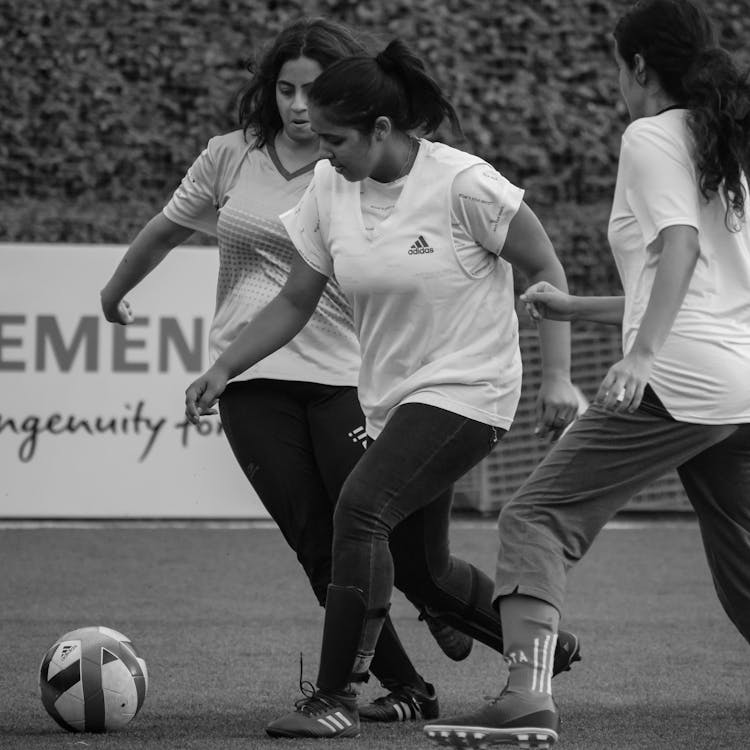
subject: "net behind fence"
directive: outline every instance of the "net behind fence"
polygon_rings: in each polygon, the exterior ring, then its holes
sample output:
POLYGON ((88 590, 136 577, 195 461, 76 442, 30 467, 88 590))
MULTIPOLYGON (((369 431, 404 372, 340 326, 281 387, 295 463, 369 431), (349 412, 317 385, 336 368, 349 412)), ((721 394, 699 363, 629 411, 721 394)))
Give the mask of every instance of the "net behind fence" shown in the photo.
MULTIPOLYGON (((524 374, 521 398, 515 420, 511 429, 490 455, 461 479, 455 486, 454 509, 484 513, 496 513, 549 450, 549 442, 534 437, 535 413, 535 400, 541 377, 541 358, 536 330, 522 328, 520 335, 524 374)), ((599 331, 575 332, 572 336, 572 379, 587 399, 592 400, 609 366, 621 357, 619 331, 599 331)), ((650 485, 627 504, 626 511, 687 511, 691 509, 675 471, 671 472, 650 485)))

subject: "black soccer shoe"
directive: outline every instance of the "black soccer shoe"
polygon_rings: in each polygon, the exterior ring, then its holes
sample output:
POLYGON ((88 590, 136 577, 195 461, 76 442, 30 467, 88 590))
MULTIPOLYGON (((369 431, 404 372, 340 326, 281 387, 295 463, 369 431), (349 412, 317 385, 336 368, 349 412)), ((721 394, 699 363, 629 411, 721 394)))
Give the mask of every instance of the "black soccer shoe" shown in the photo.
POLYGON ((437 695, 433 685, 425 682, 426 688, 425 692, 410 686, 402 686, 394 687, 387 695, 377 698, 372 702, 359 708, 359 716, 362 721, 377 722, 400 722, 438 719, 439 713, 439 707, 437 695))
POLYGON ((360 732, 360 725, 355 694, 327 694, 315 690, 312 694, 297 701, 295 710, 266 725, 266 732, 270 737, 291 739, 298 738, 340 738, 357 737, 360 732))
POLYGON ((558 634, 553 664, 553 677, 565 671, 569 671, 573 663, 581 660, 579 639, 576 635, 567 631, 559 631, 558 634))

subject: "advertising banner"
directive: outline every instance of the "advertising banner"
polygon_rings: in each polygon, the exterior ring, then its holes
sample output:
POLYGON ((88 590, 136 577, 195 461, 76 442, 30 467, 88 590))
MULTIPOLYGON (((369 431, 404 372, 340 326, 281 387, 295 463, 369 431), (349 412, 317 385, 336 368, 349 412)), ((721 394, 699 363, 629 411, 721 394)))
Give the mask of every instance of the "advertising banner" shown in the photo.
POLYGON ((207 417, 196 427, 184 420, 184 390, 207 366, 207 338, 213 311, 218 258, 216 248, 178 247, 128 296, 136 319, 129 327, 109 324, 100 312, 99 292, 126 251, 124 246, 0 244, 0 518, 267 518, 267 514, 236 463, 216 417, 207 417))

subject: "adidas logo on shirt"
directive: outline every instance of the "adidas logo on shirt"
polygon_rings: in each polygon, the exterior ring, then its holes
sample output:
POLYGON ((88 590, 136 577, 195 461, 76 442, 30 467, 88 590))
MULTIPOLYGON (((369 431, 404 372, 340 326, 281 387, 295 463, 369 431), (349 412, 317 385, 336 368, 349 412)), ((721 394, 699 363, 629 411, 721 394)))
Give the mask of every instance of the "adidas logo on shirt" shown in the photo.
POLYGON ((411 246, 407 254, 413 255, 430 253, 434 253, 434 248, 429 246, 423 235, 419 235, 417 239, 411 246))

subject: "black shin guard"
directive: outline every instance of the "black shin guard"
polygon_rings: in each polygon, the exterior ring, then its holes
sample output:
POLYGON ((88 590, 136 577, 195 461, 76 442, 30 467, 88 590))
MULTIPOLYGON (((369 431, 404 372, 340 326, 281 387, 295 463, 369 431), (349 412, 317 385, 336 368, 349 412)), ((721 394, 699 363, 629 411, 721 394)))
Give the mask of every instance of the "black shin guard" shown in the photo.
POLYGON ((421 689, 425 686, 422 677, 418 674, 401 641, 390 618, 385 617, 370 668, 371 673, 384 685, 414 686, 421 689))
POLYGON ((325 692, 336 692, 346 688, 353 678, 352 672, 356 659, 367 617, 366 603, 359 588, 329 584, 327 594, 324 628, 318 677, 316 683, 318 688, 325 692))

